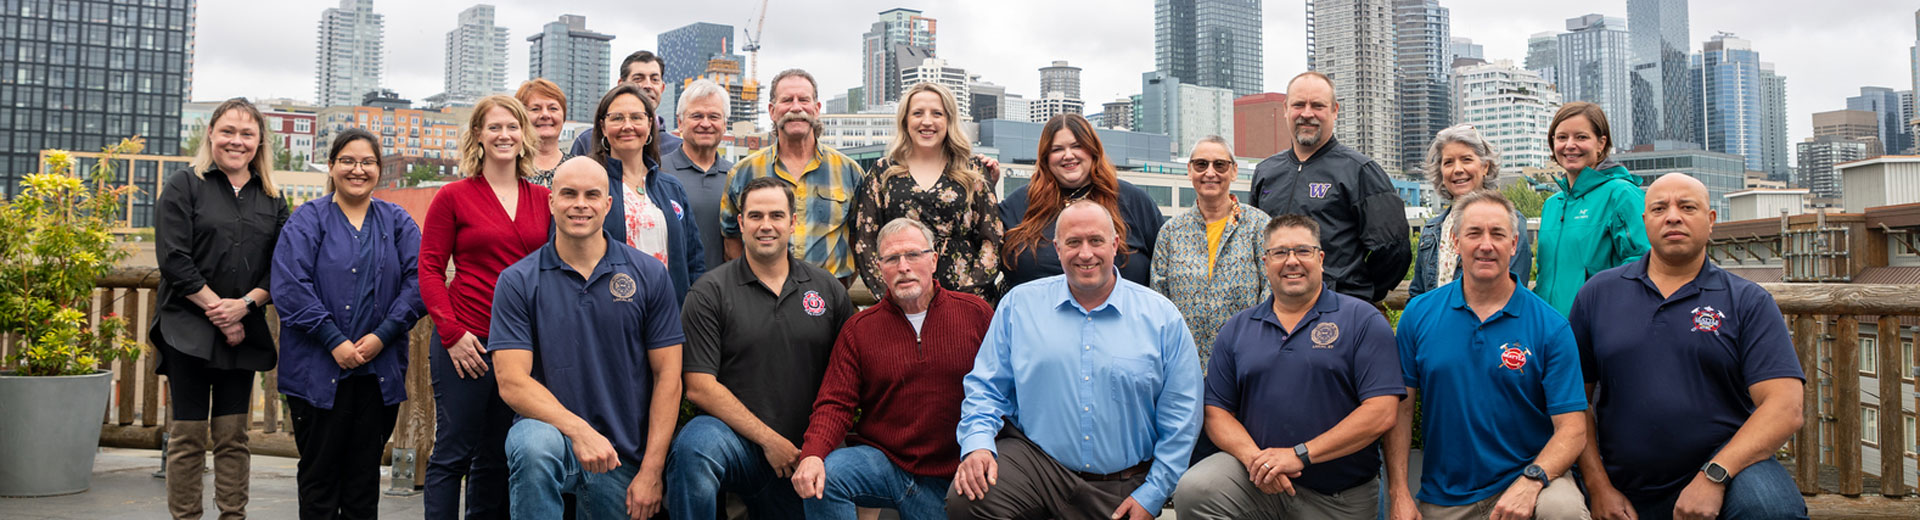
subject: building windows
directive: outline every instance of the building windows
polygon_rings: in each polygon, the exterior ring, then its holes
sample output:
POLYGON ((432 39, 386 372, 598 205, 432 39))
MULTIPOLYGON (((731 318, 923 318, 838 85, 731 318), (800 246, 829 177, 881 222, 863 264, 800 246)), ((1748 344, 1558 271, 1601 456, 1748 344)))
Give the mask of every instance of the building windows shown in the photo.
POLYGON ((1858 349, 1856 358, 1859 360, 1859 370, 1862 374, 1871 376, 1876 374, 1878 365, 1877 356, 1877 339, 1873 337, 1860 337, 1858 340, 1858 349))
POLYGON ((1876 408, 1864 407, 1861 410, 1862 415, 1861 428, 1862 442, 1878 447, 1879 439, 1878 410, 1876 408))
POLYGON ((304 119, 299 119, 294 122, 294 133, 311 133, 312 129, 312 121, 304 119))

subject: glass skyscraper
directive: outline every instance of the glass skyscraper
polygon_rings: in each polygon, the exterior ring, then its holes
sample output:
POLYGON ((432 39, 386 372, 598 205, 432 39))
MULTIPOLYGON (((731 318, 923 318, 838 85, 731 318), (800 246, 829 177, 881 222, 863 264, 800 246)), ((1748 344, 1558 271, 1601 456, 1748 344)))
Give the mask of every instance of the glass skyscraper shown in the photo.
MULTIPOLYGON (((147 155, 177 155, 181 145, 181 107, 191 90, 196 8, 194 0, 92 1, 57 2, 0 0, 0 189, 11 198, 23 176, 40 172, 39 153, 46 148, 93 152, 129 136, 145 136, 147 155)), ((154 161, 117 172, 119 179, 138 188, 131 201, 130 224, 137 227, 151 226, 151 205, 163 173, 154 161)))
POLYGON ((1450 38, 1449 9, 1440 6, 1436 0, 1396 0, 1394 4, 1396 36, 1395 52, 1398 70, 1397 87, 1400 104, 1400 165, 1409 177, 1418 178, 1428 148, 1435 135, 1453 124, 1452 64, 1456 51, 1450 47, 1458 44, 1450 38))
POLYGON ((1236 97, 1257 94, 1264 90, 1262 61, 1263 57, 1262 8, 1260 0, 1155 0, 1155 68, 1186 84, 1231 89, 1236 97))
POLYGON ((1606 114, 1609 123, 1612 146, 1618 150, 1629 150, 1635 141, 1635 116, 1630 89, 1629 54, 1627 22, 1621 18, 1591 14, 1567 20, 1568 33, 1559 34, 1558 44, 1560 55, 1557 67, 1558 78, 1556 83, 1564 102, 1585 101, 1598 104, 1606 114))
POLYGON ((686 81, 702 76, 710 59, 720 58, 738 62, 744 70, 746 64, 743 57, 733 54, 735 28, 730 25, 698 22, 661 33, 657 39, 657 53, 667 66, 663 79, 670 88, 679 89, 686 81))
POLYGON ((610 55, 610 41, 615 36, 589 31, 585 26, 585 17, 578 15, 563 15, 556 21, 547 23, 541 32, 529 37, 529 77, 549 79, 558 85, 568 100, 566 112, 571 120, 590 120, 603 94, 613 82, 614 69, 610 55))
POLYGON ((1703 52, 1694 56, 1693 63, 1701 78, 1704 148, 1710 151, 1742 156, 1747 170, 1784 176, 1789 172, 1769 170, 1769 165, 1780 167, 1785 165, 1784 121, 1768 122, 1769 116, 1785 119, 1783 110, 1767 110, 1769 103, 1784 101, 1768 99, 1768 94, 1780 92, 1773 83, 1780 80, 1769 64, 1763 63, 1748 41, 1723 32, 1704 43, 1703 52), (1783 134, 1776 140, 1768 138, 1768 131, 1779 131, 1783 134), (1769 149, 1770 144, 1779 149, 1769 149))
POLYGON ((1688 0, 1628 0, 1628 20, 1630 28, 1634 141, 1621 140, 1622 148, 1663 140, 1699 144, 1701 140, 1697 123, 1698 83, 1692 82, 1689 68, 1688 0))

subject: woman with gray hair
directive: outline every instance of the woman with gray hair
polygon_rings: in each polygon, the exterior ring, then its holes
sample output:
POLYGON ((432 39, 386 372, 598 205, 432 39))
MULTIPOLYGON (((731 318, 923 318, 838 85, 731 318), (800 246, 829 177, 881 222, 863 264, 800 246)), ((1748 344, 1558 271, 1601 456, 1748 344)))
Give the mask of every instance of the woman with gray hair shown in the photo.
MULTIPOLYGON (((1477 190, 1496 190, 1495 181, 1499 173, 1498 152, 1472 125, 1457 125, 1440 131, 1430 147, 1424 163, 1424 171, 1438 194, 1447 202, 1421 229, 1409 294, 1415 296, 1444 285, 1458 278, 1459 254, 1452 242, 1451 201, 1477 190)), ((1515 253, 1509 265, 1519 287, 1527 287, 1532 264, 1529 235, 1520 229, 1515 253)), ((1518 216, 1519 222, 1525 222, 1525 216, 1518 216)))

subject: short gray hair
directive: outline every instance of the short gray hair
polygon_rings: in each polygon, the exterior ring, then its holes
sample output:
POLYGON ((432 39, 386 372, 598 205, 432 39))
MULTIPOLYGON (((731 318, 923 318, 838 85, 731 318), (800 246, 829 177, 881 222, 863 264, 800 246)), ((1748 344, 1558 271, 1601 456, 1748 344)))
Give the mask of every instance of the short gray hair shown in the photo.
POLYGON ((925 239, 929 248, 934 247, 934 233, 923 223, 915 219, 906 217, 899 217, 890 221, 881 228, 876 238, 876 242, 882 242, 892 235, 909 230, 917 230, 925 239))
POLYGON ((1423 167, 1427 177, 1439 196, 1449 200, 1454 197, 1446 188, 1441 166, 1443 149, 1449 144, 1457 143, 1467 145, 1479 159, 1486 163, 1486 173, 1482 180, 1482 185, 1477 189, 1493 189, 1499 173, 1499 152, 1469 123, 1446 128, 1437 134, 1427 153, 1423 167))
POLYGON ((1217 144, 1226 149, 1229 156, 1232 157, 1234 153, 1232 145, 1224 137, 1217 135, 1208 135, 1199 139, 1190 150, 1189 156, 1192 156, 1192 150, 1196 150, 1200 144, 1209 143, 1217 144))
MULTIPOLYGON (((1463 215, 1466 209, 1477 204, 1496 204, 1502 207, 1507 213, 1512 227, 1510 231, 1516 235, 1526 232, 1520 214, 1513 203, 1498 191, 1487 189, 1478 189, 1467 194, 1455 201, 1451 210, 1457 214, 1463 215)), ((1453 227, 1453 232, 1456 236, 1466 228, 1456 223, 1453 227)))
POLYGON ((711 80, 704 78, 700 78, 690 83, 684 92, 679 95, 676 113, 685 114, 691 100, 713 97, 720 97, 722 119, 730 119, 730 110, 731 98, 729 92, 711 80))

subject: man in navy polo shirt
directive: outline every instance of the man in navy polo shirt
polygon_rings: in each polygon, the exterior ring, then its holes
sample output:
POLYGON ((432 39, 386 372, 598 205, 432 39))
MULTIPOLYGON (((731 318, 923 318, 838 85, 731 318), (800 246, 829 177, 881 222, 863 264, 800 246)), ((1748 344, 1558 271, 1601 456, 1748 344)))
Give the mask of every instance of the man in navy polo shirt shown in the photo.
POLYGON ((1404 387, 1392 329, 1382 315, 1367 302, 1328 290, 1321 280, 1323 253, 1316 222, 1303 215, 1283 215, 1264 226, 1262 255, 1272 298, 1233 316, 1219 330, 1205 380, 1205 432, 1222 451, 1200 461, 1181 478, 1173 501, 1181 518, 1230 519, 1259 517, 1372 519, 1378 516, 1379 438, 1392 428, 1404 387))
POLYGON ((1409 398, 1401 404, 1400 415, 1386 445, 1389 493, 1395 518, 1410 518, 1416 512, 1427 520, 1536 518, 1559 519, 1587 517, 1585 499, 1567 473, 1586 441, 1585 399, 1580 394, 1581 373, 1576 343, 1566 320, 1539 296, 1518 288, 1508 269, 1522 226, 1511 203, 1494 191, 1478 191, 1459 198, 1454 207, 1459 219, 1452 232, 1461 257, 1462 278, 1413 299, 1400 318, 1397 340, 1409 398), (1418 495, 1411 494, 1406 477, 1412 430, 1413 399, 1418 399, 1423 411, 1424 467, 1418 495))
POLYGON ((666 269, 657 260, 605 235, 601 225, 610 204, 607 172, 592 159, 576 158, 563 163, 555 174, 549 204, 556 230, 551 242, 501 272, 496 287, 490 336, 502 399, 520 415, 507 436, 510 504, 515 518, 560 518, 563 510, 562 494, 575 494, 582 518, 647 518, 659 510, 663 499, 662 475, 679 405, 682 332, 678 307, 666 269))
POLYGON ((1806 507, 1789 473, 1771 457, 1802 424, 1804 374, 1772 295, 1751 281, 1730 275, 1707 260, 1705 251, 1717 214, 1709 208, 1708 190, 1699 180, 1677 173, 1661 177, 1648 187, 1643 216, 1653 251, 1643 259, 1596 274, 1578 293, 1569 314, 1592 401, 1596 435, 1579 460, 1596 518, 1808 518, 1806 507))

